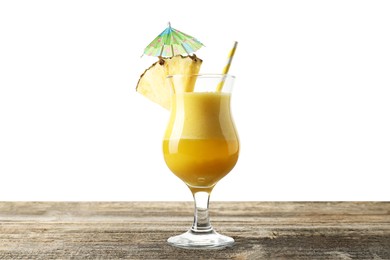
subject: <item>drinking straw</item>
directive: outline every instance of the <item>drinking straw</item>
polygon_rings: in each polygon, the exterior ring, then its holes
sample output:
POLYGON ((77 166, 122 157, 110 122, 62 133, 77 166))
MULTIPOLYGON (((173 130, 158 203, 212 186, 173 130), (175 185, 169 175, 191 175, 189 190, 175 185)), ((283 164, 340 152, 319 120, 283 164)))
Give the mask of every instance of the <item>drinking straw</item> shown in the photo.
MULTIPOLYGON (((238 42, 236 41, 235 40, 233 47, 230 51, 228 57, 227 63, 223 70, 222 74, 227 74, 230 68, 231 63, 237 47, 238 42)), ((222 90, 225 80, 225 78, 223 78, 219 83, 216 89, 217 92, 220 92, 222 90)))

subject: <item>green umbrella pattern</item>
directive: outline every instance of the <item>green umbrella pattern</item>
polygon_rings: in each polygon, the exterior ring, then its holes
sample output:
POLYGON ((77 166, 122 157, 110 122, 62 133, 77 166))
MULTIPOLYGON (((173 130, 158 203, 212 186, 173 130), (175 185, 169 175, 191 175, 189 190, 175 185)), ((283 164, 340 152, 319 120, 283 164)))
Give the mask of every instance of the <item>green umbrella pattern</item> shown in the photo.
POLYGON ((168 27, 161 33, 145 48, 144 53, 145 54, 150 56, 171 57, 179 55, 189 55, 194 52, 201 48, 203 44, 195 38, 171 27, 170 23, 168 23, 168 27))

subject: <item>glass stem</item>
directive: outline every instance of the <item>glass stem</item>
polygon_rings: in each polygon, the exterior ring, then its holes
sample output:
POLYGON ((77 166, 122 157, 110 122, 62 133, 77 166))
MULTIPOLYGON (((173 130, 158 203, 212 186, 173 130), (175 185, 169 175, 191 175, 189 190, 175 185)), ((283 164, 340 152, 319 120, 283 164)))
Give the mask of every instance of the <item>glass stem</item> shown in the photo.
POLYGON ((210 223, 209 216, 209 203, 210 193, 205 191, 194 191, 193 194, 195 204, 194 221, 192 226, 191 231, 197 233, 203 233, 212 232, 213 229, 210 223))

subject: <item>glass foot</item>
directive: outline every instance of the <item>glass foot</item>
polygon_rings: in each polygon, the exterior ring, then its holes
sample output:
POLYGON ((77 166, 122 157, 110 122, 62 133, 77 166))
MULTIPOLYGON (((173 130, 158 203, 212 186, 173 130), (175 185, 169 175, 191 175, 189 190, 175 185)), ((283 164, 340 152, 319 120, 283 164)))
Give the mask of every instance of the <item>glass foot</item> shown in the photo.
POLYGON ((170 245, 181 248, 190 249, 220 249, 233 246, 234 242, 233 238, 219 234, 213 230, 209 232, 204 233, 196 232, 190 230, 185 233, 176 236, 170 237, 167 241, 170 245))

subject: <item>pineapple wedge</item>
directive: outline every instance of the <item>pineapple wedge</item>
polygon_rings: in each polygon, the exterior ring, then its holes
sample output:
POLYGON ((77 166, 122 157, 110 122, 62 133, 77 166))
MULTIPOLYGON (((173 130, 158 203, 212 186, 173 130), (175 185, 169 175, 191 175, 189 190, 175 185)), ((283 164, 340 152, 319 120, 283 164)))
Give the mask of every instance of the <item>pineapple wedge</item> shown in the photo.
MULTIPOLYGON (((167 109, 170 109, 171 97, 171 90, 166 86, 165 81, 168 75, 180 74, 189 75, 198 74, 203 61, 194 55, 191 56, 175 56, 171 58, 159 58, 159 60, 150 67, 141 75, 136 88, 136 91, 143 95, 152 101, 157 103, 167 109)), ((195 82, 183 76, 183 80, 188 82, 183 82, 186 87, 185 91, 189 92, 193 90, 195 82)))

